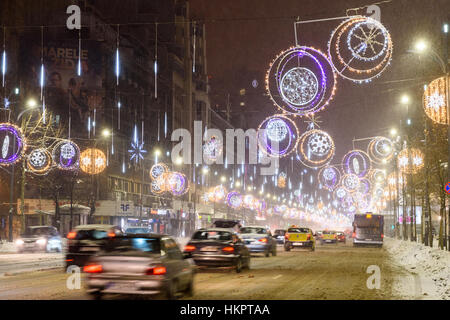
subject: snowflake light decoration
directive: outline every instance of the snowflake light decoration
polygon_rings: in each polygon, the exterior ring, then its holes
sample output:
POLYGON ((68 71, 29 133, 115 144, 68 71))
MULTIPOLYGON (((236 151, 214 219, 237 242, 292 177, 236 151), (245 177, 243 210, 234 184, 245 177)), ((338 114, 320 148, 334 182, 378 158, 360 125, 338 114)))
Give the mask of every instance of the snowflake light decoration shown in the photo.
POLYGON ((262 152, 272 157, 284 157, 290 154, 296 147, 298 142, 299 132, 295 122, 284 115, 280 114, 278 115, 274 115, 267 118, 262 122, 258 128, 258 145, 262 152))
POLYGON ((26 147, 26 142, 24 137, 20 128, 12 124, 8 123, 0 123, 0 142, 2 143, 0 157, 0 165, 5 166, 13 164, 21 159, 25 151, 26 147))
POLYGON ((160 176, 164 173, 170 172, 169 171, 168 166, 163 163, 158 163, 154 165, 153 165, 150 170, 150 178, 153 180, 157 179, 160 176))
POLYGON ((57 143, 53 149, 52 156, 53 161, 59 169, 64 170, 79 170, 80 155, 80 151, 78 145, 72 141, 68 140, 64 140, 57 143))
POLYGON ((340 180, 340 173, 338 169, 336 167, 332 166, 327 166, 322 168, 319 172, 318 177, 319 181, 325 189, 329 190, 330 191, 334 190, 340 180))
POLYGON ((203 149, 203 151, 205 158, 211 161, 217 161, 218 158, 222 155, 223 151, 223 145, 222 141, 219 137, 213 136, 204 144, 203 149))
POLYGON ((270 98, 274 104, 285 112, 295 115, 304 116, 321 110, 327 106, 334 95, 336 88, 336 76, 333 69, 326 56, 318 50, 310 47, 291 47, 278 55, 272 62, 266 75, 266 88, 270 98))
POLYGON ((83 172, 94 175, 102 172, 106 167, 106 158, 105 154, 101 150, 94 148, 90 148, 83 151, 80 156, 80 168, 83 172))
POLYGON ((348 193, 346 189, 342 186, 338 186, 333 193, 334 198, 338 200, 342 200, 348 193))
POLYGON ((311 168, 318 168, 323 166, 327 164, 333 158, 335 150, 334 142, 330 135, 326 132, 322 130, 316 129, 306 131, 300 138, 299 141, 298 153, 299 157, 298 158, 300 162, 307 166, 311 168))
POLYGON ((448 93, 446 88, 448 87, 448 77, 444 76, 434 80, 426 87, 423 97, 423 107, 425 112, 430 119, 437 123, 442 124, 449 124, 447 117, 447 108, 449 107, 447 104, 448 99, 447 97, 448 93))
POLYGON ((38 175, 45 174, 48 172, 51 167, 52 163, 51 155, 50 154, 47 150, 42 148, 38 148, 31 151, 29 155, 27 157, 27 167, 29 171, 33 173, 38 175))
POLYGON ((405 149, 401 151, 398 155, 398 167, 402 173, 409 174, 415 174, 424 167, 424 156, 420 149, 414 148, 408 148, 410 149, 405 149), (410 160, 408 160, 411 159, 411 163, 410 160))
POLYGON ((352 150, 345 155, 343 159, 343 166, 345 173, 352 174, 356 175, 361 178, 367 176, 370 171, 371 167, 370 157, 364 151, 360 150, 352 150))
POLYGON ((386 28, 377 20, 367 17, 360 17, 353 17, 344 21, 332 32, 328 45, 328 55, 335 70, 340 76, 347 79, 358 83, 367 82, 381 74, 391 62, 393 46, 390 35, 386 28))
POLYGON ((393 157, 395 149, 393 142, 389 139, 384 137, 378 136, 371 140, 368 146, 368 155, 372 161, 379 164, 388 161, 393 157))
POLYGON ((132 161, 134 160, 137 164, 139 161, 144 159, 144 154, 148 152, 147 151, 143 149, 143 147, 144 143, 141 143, 134 141, 131 144, 131 149, 127 150, 130 154, 130 161, 132 161))
POLYGON ((347 174, 342 177, 342 184, 346 189, 348 192, 352 193, 357 191, 360 185, 360 180, 358 176, 350 173, 351 174, 347 174))
POLYGON ((243 202, 242 195, 237 192, 229 192, 227 196, 227 205, 234 209, 240 209, 243 204, 243 202))

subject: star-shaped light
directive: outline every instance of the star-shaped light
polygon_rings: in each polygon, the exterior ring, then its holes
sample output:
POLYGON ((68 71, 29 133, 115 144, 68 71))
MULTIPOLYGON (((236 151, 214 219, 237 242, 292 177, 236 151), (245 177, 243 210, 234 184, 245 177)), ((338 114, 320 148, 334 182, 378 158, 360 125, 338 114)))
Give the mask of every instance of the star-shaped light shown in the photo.
POLYGON ((147 151, 143 149, 143 147, 144 143, 132 142, 131 145, 131 149, 127 151, 131 154, 130 160, 132 160, 134 159, 136 163, 141 159, 143 160, 144 158, 143 154, 146 153, 147 153, 147 151))
POLYGON ((304 121, 307 123, 308 123, 308 130, 318 128, 320 128, 319 123, 323 122, 321 121, 319 121, 319 116, 314 115, 316 114, 310 114, 312 115, 307 115, 307 118, 311 120, 304 121))

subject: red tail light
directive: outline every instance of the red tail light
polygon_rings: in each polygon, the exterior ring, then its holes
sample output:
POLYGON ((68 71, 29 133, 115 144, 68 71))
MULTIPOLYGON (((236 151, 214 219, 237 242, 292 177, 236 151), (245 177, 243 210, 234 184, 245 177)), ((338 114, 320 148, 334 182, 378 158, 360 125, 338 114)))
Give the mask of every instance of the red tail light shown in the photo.
POLYGON ((381 238, 384 238, 384 234, 381 234, 381 238))
POLYGON ((116 236, 117 235, 113 232, 110 232, 107 234, 109 238, 110 236, 111 238, 116 236))
POLYGON ((147 275, 163 275, 167 273, 166 267, 160 266, 158 267, 156 267, 147 269, 146 274, 147 275))
POLYGON ((77 233, 76 231, 72 231, 67 234, 67 239, 75 239, 75 238, 77 234, 77 233))
POLYGON ((311 239, 311 235, 309 234, 308 233, 307 240, 310 240, 311 239))
POLYGON ((72 262, 75 260, 73 259, 67 259, 64 261, 68 262, 72 262))
POLYGON ((354 231, 352 234, 352 238, 356 238, 356 233, 354 231))
POLYGON ((262 238, 257 241, 261 242, 266 243, 268 242, 267 238, 262 238))
POLYGON ((285 235, 285 239, 289 240, 287 239, 289 239, 289 234, 287 232, 285 235))
POLYGON ((83 270, 84 272, 89 273, 99 273, 103 272, 103 270, 102 265, 88 265, 83 268, 83 270))
POLYGON ((222 247, 222 251, 229 253, 235 252, 234 251, 234 247, 228 246, 223 248, 222 247))
POLYGON ((191 252, 196 250, 196 247, 192 245, 187 245, 184 247, 184 251, 187 252, 191 252))

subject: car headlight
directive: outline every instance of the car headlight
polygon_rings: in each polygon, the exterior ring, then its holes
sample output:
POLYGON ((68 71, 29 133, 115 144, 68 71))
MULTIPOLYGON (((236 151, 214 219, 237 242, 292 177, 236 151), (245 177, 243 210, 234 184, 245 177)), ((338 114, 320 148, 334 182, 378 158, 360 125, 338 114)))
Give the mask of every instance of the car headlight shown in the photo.
POLYGON ((21 239, 17 239, 19 240, 16 240, 16 245, 23 245, 24 243, 25 242, 21 239))
POLYGON ((46 243, 46 239, 39 239, 35 242, 40 245, 45 245, 46 243))

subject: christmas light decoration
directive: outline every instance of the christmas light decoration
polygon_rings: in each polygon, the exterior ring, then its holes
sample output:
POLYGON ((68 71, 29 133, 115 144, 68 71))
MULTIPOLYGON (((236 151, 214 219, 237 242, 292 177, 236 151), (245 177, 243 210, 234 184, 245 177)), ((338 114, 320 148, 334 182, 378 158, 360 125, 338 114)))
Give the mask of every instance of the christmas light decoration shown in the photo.
POLYGON ((157 179, 160 176, 164 173, 168 173, 169 171, 168 166, 163 163, 158 163, 154 165, 153 165, 150 170, 150 178, 153 180, 157 179))
POLYGON ((242 195, 237 192, 229 192, 227 196, 227 205, 234 209, 240 209, 243 204, 243 202, 242 195))
POLYGON ((291 47, 278 55, 272 62, 269 67, 266 77, 266 88, 270 98, 278 108, 286 112, 296 115, 302 116, 322 110, 329 102, 333 98, 336 88, 336 76, 332 67, 325 54, 314 48, 308 47, 291 47))
POLYGON ((298 153, 299 157, 298 158, 300 162, 307 166, 311 168, 318 168, 323 166, 327 164, 333 158, 335 150, 334 142, 330 135, 324 131, 317 129, 307 130, 300 138, 299 141, 298 153))
POLYGON ((175 196, 180 196, 188 192, 189 188, 189 182, 185 175, 181 173, 177 172, 171 172, 167 174, 166 179, 166 185, 168 190, 175 196))
POLYGON ((225 187, 221 185, 217 185, 219 186, 214 187, 212 193, 212 194, 214 201, 219 202, 223 200, 224 200, 225 196, 227 195, 227 191, 225 187))
POLYGON ((286 186, 286 173, 282 172, 281 172, 278 177, 277 187, 278 186, 280 188, 285 188, 286 186))
POLYGON ((334 190, 333 195, 336 200, 342 200, 348 193, 345 187, 341 185, 334 190))
POLYGON ((356 175, 361 178, 367 176, 371 168, 370 158, 364 151, 360 150, 352 150, 345 155, 343 159, 343 164, 344 172, 348 174, 352 174, 356 175))
POLYGON ((423 107, 425 112, 430 119, 437 123, 442 124, 449 124, 447 117, 448 99, 448 85, 448 81, 450 81, 448 76, 444 76, 434 80, 427 86, 424 92, 423 99, 423 107))
POLYGON ((296 147, 298 142, 299 132, 295 122, 290 119, 286 116, 281 114, 274 115, 267 118, 258 126, 258 144, 260 149, 269 156, 276 157, 284 157, 290 154, 296 147))
POLYGON ((415 174, 424 167, 424 155, 419 149, 415 148, 410 148, 408 149, 403 149, 398 155, 398 167, 402 173, 411 174, 415 174))
POLYGON ((360 179, 360 183, 359 185, 358 192, 362 194, 363 195, 365 195, 369 193, 371 189, 371 181, 370 183, 369 179, 363 178, 364 179, 360 179))
POLYGON ((131 149, 127 151, 130 153, 130 161, 132 161, 134 159, 137 164, 140 158, 142 161, 144 158, 144 154, 148 152, 147 151, 143 149, 143 147, 144 143, 140 143, 137 141, 133 141, 131 144, 131 149))
POLYGON ((377 20, 367 17, 361 17, 349 18, 343 22, 332 32, 328 45, 328 55, 331 63, 337 73, 344 78, 358 83, 367 82, 376 77, 380 76, 390 63, 392 57, 393 45, 390 35, 386 28, 377 20))
POLYGON ((106 157, 103 151, 95 148, 90 148, 83 151, 80 156, 80 168, 83 172, 94 175, 103 172, 106 167, 106 157))
POLYGON ((393 143, 390 139, 383 137, 379 136, 372 139, 368 146, 368 150, 367 152, 371 160, 376 163, 380 164, 384 162, 388 161, 393 157, 395 149, 393 143))
POLYGON ((52 159, 50 154, 47 150, 42 148, 38 148, 31 151, 29 155, 27 157, 27 167, 29 171, 35 174, 39 175, 46 174, 49 170, 51 167, 52 163, 52 159))
POLYGON ((386 173, 384 170, 378 169, 372 169, 369 174, 370 176, 370 180, 373 184, 378 183, 384 183, 386 180, 386 173))
POLYGON ((332 166, 326 166, 321 169, 318 174, 318 179, 324 188, 332 192, 337 185, 340 180, 341 175, 339 171, 336 167, 332 166))
POLYGON ((168 189, 167 184, 167 180, 169 173, 163 173, 151 182, 151 189, 152 193, 159 194, 161 194, 167 191, 168 189))
POLYGON ((0 165, 7 166, 15 163, 21 159, 25 151, 26 147, 26 141, 20 128, 12 124, 8 123, 0 123, 0 142, 2 143, 1 148, 0 161, 0 165))
POLYGON ((243 198, 243 205, 244 207, 249 209, 253 209, 253 206, 255 198, 251 195, 245 195, 243 198))
POLYGON ((357 191, 360 185, 360 180, 358 176, 350 173, 351 174, 347 174, 342 177, 342 184, 346 189, 348 192, 352 193, 357 191))
POLYGON ((78 145, 72 141, 68 140, 63 140, 56 144, 52 151, 52 155, 53 163, 55 163, 59 169, 64 170, 79 170, 80 151, 78 145))
MULTIPOLYGON (((397 173, 393 172, 392 173, 388 175, 387 180, 388 184, 390 188, 396 189, 397 185, 396 178, 396 174, 397 173)), ((403 178, 402 174, 399 173, 397 176, 398 184, 398 185, 400 189, 403 185, 403 178)))
POLYGON ((213 136, 203 145, 203 151, 205 158, 211 161, 217 161, 218 158, 222 155, 223 151, 223 143, 222 141, 219 137, 213 136))

